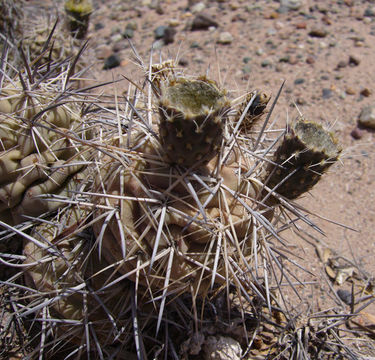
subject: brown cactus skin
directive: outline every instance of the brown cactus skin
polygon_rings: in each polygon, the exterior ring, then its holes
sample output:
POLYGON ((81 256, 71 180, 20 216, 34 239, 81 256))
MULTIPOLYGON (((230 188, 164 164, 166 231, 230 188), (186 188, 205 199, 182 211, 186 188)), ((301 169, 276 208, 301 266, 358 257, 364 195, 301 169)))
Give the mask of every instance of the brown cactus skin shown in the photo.
POLYGON ((311 189, 320 179, 323 174, 337 161, 341 152, 341 149, 333 135, 324 129, 321 125, 314 122, 299 119, 287 129, 284 138, 276 151, 272 160, 274 162, 268 165, 264 182, 270 189, 290 200, 295 199, 311 189))
POLYGON ((160 116, 159 131, 160 139, 165 151, 167 160, 171 163, 181 165, 186 167, 190 167, 198 163, 206 163, 218 153, 221 145, 223 133, 223 124, 230 106, 229 101, 225 98, 225 93, 218 88, 215 82, 204 77, 193 80, 181 77, 170 79, 161 83, 161 94, 159 102, 159 112, 160 116))

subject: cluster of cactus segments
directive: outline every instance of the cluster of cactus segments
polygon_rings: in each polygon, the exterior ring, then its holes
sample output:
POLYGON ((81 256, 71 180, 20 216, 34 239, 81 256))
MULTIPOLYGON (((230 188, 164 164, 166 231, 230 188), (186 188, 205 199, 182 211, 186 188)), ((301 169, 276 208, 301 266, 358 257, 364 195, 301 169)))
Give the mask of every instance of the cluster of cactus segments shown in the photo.
POLYGON ((87 139, 89 133, 81 116, 79 104, 62 99, 58 84, 51 82, 36 85, 25 81, 4 81, 0 97, 0 218, 10 223, 19 223, 26 220, 28 216, 38 216, 46 212, 55 210, 61 206, 61 202, 43 200, 40 196, 52 194, 63 196, 68 196, 68 189, 73 188, 72 179, 73 175, 83 168, 88 154, 83 151, 82 143, 87 139))
MULTIPOLYGON (((261 137, 253 128, 254 122, 264 114, 270 96, 262 92, 249 94, 238 109, 233 109, 228 93, 212 79, 177 74, 173 61, 150 66, 149 91, 140 91, 123 103, 117 101, 118 113, 100 106, 92 111, 90 121, 96 132, 91 132, 82 111, 85 100, 65 92, 60 80, 43 77, 38 80, 21 72, 18 79, 3 78, 0 96, 0 221, 23 238, 22 267, 24 271, 19 287, 26 292, 17 312, 25 319, 31 316, 41 324, 40 343, 30 356, 51 358, 63 348, 68 357, 94 355, 98 358, 114 358, 114 348, 124 353, 133 352, 142 360, 164 352, 164 358, 177 358, 179 344, 170 343, 169 329, 175 326, 180 332, 193 321, 198 328, 197 300, 210 305, 216 295, 226 291, 227 302, 235 288, 240 303, 250 299, 251 292, 270 305, 270 292, 262 285, 271 281, 269 261, 280 264, 281 251, 269 243, 279 240, 278 227, 284 225, 276 214, 283 203, 277 199, 295 199, 313 187, 324 173, 338 158, 341 151, 333 135, 314 122, 298 119, 288 126, 277 150, 263 143, 253 152, 254 136, 261 137), (31 229, 24 231, 17 228, 31 219, 31 229), (189 321, 180 314, 193 313, 189 321), (162 342, 159 333, 167 334, 162 342), (100 116, 100 111, 106 112, 105 119, 100 116)), ((68 0, 64 7, 80 26, 83 19, 78 20, 74 11, 88 16, 92 10, 84 1, 68 0)), ((73 29, 79 38, 81 29, 73 29)))

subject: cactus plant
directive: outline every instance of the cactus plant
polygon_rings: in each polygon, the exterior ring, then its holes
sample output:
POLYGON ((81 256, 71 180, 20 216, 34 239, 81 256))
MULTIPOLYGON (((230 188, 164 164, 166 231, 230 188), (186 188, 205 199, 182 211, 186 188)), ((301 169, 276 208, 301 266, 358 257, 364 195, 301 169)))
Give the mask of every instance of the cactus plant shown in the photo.
MULTIPOLYGON (((134 351, 139 358, 161 344, 161 328, 167 335, 170 326, 183 333, 191 320, 198 329, 198 308, 207 313, 206 304, 216 300, 224 291, 228 308, 232 308, 234 301, 252 303, 252 295, 271 309, 275 300, 270 290, 269 262, 274 261, 285 279, 289 279, 278 258, 288 258, 270 242, 281 241, 278 231, 285 225, 276 214, 283 203, 274 200, 281 196, 292 200, 311 188, 320 178, 310 176, 313 167, 320 176, 338 157, 340 151, 333 137, 320 126, 310 122, 298 121, 287 129, 284 141, 274 153, 262 143, 256 154, 250 151, 253 140, 250 133, 238 140, 238 111, 232 111, 226 92, 213 81, 204 77, 189 77, 175 73, 174 66, 161 65, 149 67, 160 74, 148 74, 156 99, 144 98, 142 91, 134 103, 128 99, 123 124, 113 118, 101 123, 100 138, 86 141, 85 127, 72 104, 58 102, 59 97, 50 90, 46 93, 43 88, 26 91, 14 82, 3 89, 0 105, 3 111, 2 158, 4 210, 19 215, 29 208, 24 204, 26 191, 36 186, 40 191, 48 180, 56 187, 44 190, 49 194, 67 187, 53 177, 53 169, 67 169, 66 180, 71 179, 73 186, 79 182, 83 186, 70 194, 68 207, 59 204, 46 210, 58 210, 56 217, 43 220, 30 235, 17 230, 26 240, 24 247, 26 288, 30 302, 19 310, 23 316, 34 314, 50 331, 41 330, 42 338, 49 342, 38 347, 39 354, 53 355, 60 340, 72 335, 70 356, 76 352, 101 354, 109 348, 119 346, 122 351, 134 351), (89 167, 83 172, 80 164, 89 160, 82 151, 82 143, 92 146, 93 153, 89 167), (194 314, 187 321, 182 314, 189 314, 188 306, 194 314), (131 331, 134 335, 134 341, 129 340, 131 331), (30 172, 29 165, 38 164, 30 172)), ((243 116, 260 116, 267 104, 269 97, 252 94, 253 104, 243 116)), ((248 330, 242 308, 243 329, 248 330)), ((33 216, 47 209, 40 207, 33 216)))

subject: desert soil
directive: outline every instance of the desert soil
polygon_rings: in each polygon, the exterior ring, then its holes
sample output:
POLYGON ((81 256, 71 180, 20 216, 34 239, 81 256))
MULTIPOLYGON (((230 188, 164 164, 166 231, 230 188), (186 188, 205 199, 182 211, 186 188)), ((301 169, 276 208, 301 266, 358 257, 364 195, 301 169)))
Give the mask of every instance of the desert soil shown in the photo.
MULTIPOLYGON (((97 81, 130 78, 141 78, 144 74, 134 60, 134 52, 128 41, 123 35, 125 31, 145 64, 149 63, 150 51, 154 43, 153 62, 174 58, 186 74, 208 74, 226 88, 234 100, 250 90, 259 89, 271 93, 274 99, 284 80, 285 85, 270 121, 275 121, 275 128, 283 127, 287 121, 293 121, 300 113, 307 119, 321 123, 335 133, 343 148, 340 164, 335 165, 318 185, 297 203, 311 211, 310 219, 324 231, 324 235, 314 232, 304 240, 290 232, 284 234, 297 261, 311 273, 297 271, 299 280, 312 283, 300 288, 302 297, 318 311, 338 304, 345 307, 343 300, 336 294, 338 290, 350 291, 353 282, 358 296, 367 282, 375 285, 375 237, 374 233, 375 213, 375 133, 371 128, 357 128, 360 111, 369 104, 375 106, 375 1, 354 0, 330 1, 282 1, 287 7, 281 7, 280 1, 189 1, 144 1, 95 0, 89 31, 90 60, 95 61, 90 71, 97 81), (354 268, 354 273, 339 285, 329 278, 324 265, 317 253, 317 248, 327 258, 333 259, 336 252, 340 256, 336 265, 354 268), (200 14, 205 14, 215 24, 205 29, 191 31, 192 22, 200 14), (104 71, 104 63, 112 55, 118 58, 120 65, 104 71), (155 37, 155 31, 166 32, 161 26, 168 27, 167 45, 155 37)), ((29 6, 42 6, 51 11, 62 2, 50 3, 29 0, 29 6)), ((119 93, 126 90, 129 83, 125 80, 115 87, 119 93)), ((365 310, 375 316, 375 309, 373 305, 365 310)), ((337 271, 335 263, 331 262, 332 271, 337 271)), ((366 323, 367 318, 358 320, 366 323)))

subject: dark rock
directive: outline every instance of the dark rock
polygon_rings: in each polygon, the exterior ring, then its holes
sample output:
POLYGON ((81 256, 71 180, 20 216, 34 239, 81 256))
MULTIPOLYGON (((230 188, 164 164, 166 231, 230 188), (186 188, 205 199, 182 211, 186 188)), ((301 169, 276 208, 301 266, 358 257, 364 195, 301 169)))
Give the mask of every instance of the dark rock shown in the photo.
POLYGON ((166 29, 167 29, 167 26, 158 26, 154 31, 154 35, 155 39, 162 39, 164 37, 166 29))
POLYGON ((178 63, 180 66, 184 66, 184 67, 188 65, 188 60, 185 58, 180 58, 178 62, 178 63))
POLYGON ((96 23, 94 27, 95 31, 97 31, 103 29, 105 27, 104 24, 100 23, 96 23))
POLYGON ((336 69, 338 69, 345 68, 348 64, 349 63, 344 60, 341 60, 337 65, 336 69))
POLYGON ((157 14, 162 15, 165 13, 164 9, 158 1, 158 3, 155 9, 155 10, 157 14))
POLYGON ((350 291, 341 289, 340 288, 337 292, 338 297, 346 304, 348 305, 351 304, 352 299, 352 295, 350 291))
POLYGON ((175 29, 171 27, 167 27, 165 30, 165 33, 163 38, 164 42, 166 45, 174 42, 174 37, 176 33, 176 29, 175 29))
POLYGON ((288 55, 284 55, 286 56, 281 56, 283 57, 279 58, 279 62, 281 62, 288 63, 290 59, 290 56, 288 55))
POLYGON ((121 60, 120 59, 117 55, 113 54, 114 55, 110 55, 105 61, 103 68, 105 70, 111 69, 117 67, 121 64, 121 60))
POLYGON ((371 94, 372 93, 370 89, 366 88, 365 88, 360 91, 360 95, 364 96, 365 97, 369 97, 371 94))
POLYGON ((132 29, 133 31, 137 30, 138 27, 136 22, 135 21, 131 21, 127 23, 126 28, 127 29, 132 29))
POLYGON ((362 138, 363 134, 363 130, 359 129, 361 128, 355 127, 351 132, 351 136, 355 139, 357 140, 362 138))
POLYGON ((333 95, 333 94, 332 90, 327 88, 323 88, 322 91, 322 98, 324 99, 328 99, 332 97, 333 95))
POLYGON ((212 26, 214 27, 218 27, 218 23, 210 16, 206 14, 197 14, 195 18, 193 20, 191 28, 192 31, 199 30, 206 30, 210 27, 212 26))
POLYGON ((357 56, 353 55, 350 55, 349 58, 349 65, 356 66, 358 66, 360 64, 360 60, 357 56))
POLYGON ((261 64, 262 67, 270 67, 272 66, 272 62, 268 59, 266 59, 262 61, 261 64))
POLYGON ((315 61, 314 57, 310 56, 309 55, 306 59, 306 63, 310 64, 314 64, 315 62, 315 61))
POLYGON ((366 9, 364 13, 364 16, 369 17, 375 17, 375 6, 372 6, 367 8, 366 9))
POLYGON ((195 49, 199 49, 201 48, 199 43, 195 41, 190 44, 190 48, 195 49))
POLYGON ((130 28, 126 28, 122 34, 123 37, 126 38, 130 39, 134 37, 134 30, 130 28))
POLYGON ((165 45, 169 44, 174 42, 174 37, 176 33, 176 31, 174 28, 167 26, 160 26, 156 28, 154 32, 155 36, 155 39, 160 40, 158 39, 162 39, 165 45))
POLYGON ((315 37, 322 38, 326 37, 328 34, 327 30, 323 28, 314 28, 310 30, 309 34, 311 37, 315 37))
POLYGON ((303 84, 305 81, 305 79, 301 78, 297 78, 296 80, 295 78, 294 84, 296 85, 303 84))

